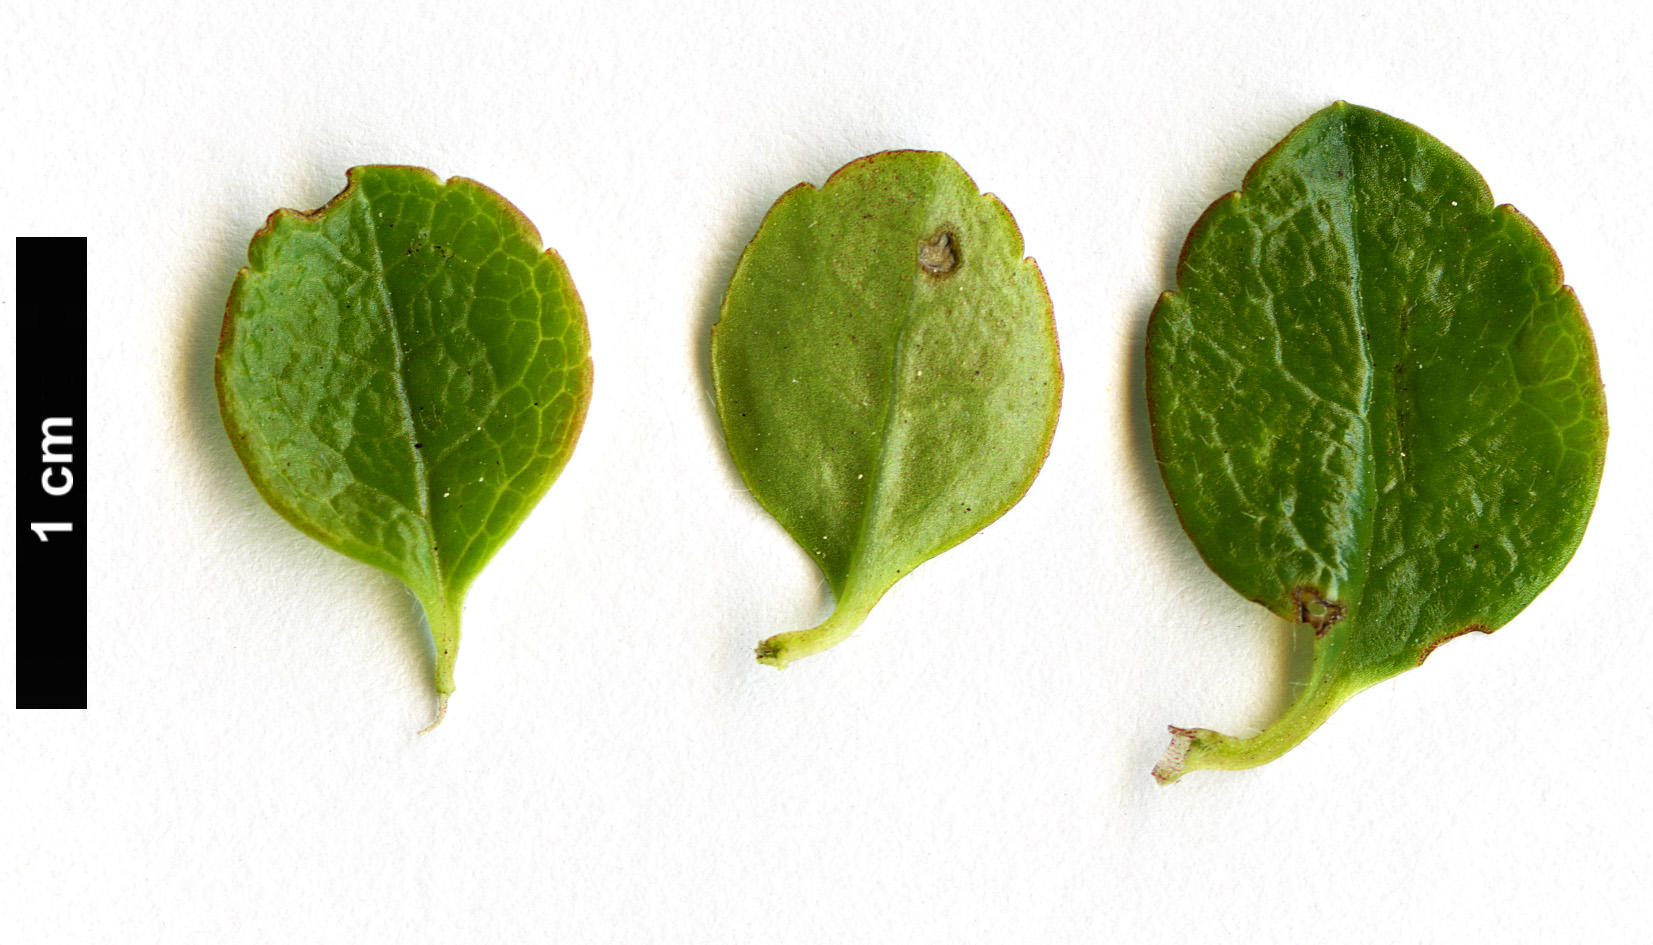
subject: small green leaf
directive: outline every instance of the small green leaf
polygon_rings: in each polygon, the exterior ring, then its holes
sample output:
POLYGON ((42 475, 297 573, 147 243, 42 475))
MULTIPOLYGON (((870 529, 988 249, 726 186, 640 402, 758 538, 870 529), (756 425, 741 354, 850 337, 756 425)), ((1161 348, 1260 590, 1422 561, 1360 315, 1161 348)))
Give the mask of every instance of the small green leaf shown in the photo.
POLYGON ((1419 129, 1376 111, 1338 103, 1309 118, 1252 167, 1241 190, 1219 199, 1191 229, 1177 270, 1178 290, 1161 297, 1148 327, 1148 406, 1161 471, 1181 522, 1209 565, 1237 591, 1315 633, 1310 678, 1284 716, 1260 734, 1243 740, 1202 729, 1179 729, 1155 774, 1163 783, 1200 768, 1237 769, 1263 764, 1294 747, 1355 692, 1420 664, 1439 643, 1469 631, 1492 632, 1512 619, 1558 574, 1579 544, 1593 506, 1606 452, 1605 401, 1591 332, 1555 257, 1538 231, 1510 206, 1494 206, 1486 183, 1461 157, 1419 129))
POLYGON ((979 189, 951 158, 936 152, 897 151, 866 156, 837 171, 821 189, 803 183, 779 198, 738 263, 712 336, 712 366, 718 409, 735 464, 755 496, 820 566, 837 598, 834 614, 816 629, 778 635, 758 647, 759 661, 778 667, 828 648, 849 635, 893 583, 923 562, 975 534, 1010 508, 1027 491, 1047 454, 1059 407, 1061 376, 1051 305, 1036 264, 1024 256, 1020 233, 1005 206, 979 189))
POLYGON ((423 168, 372 166, 351 169, 347 188, 322 209, 306 213, 278 209, 254 238, 230 296, 215 370, 221 410, 231 441, 258 490, 291 524, 330 547, 403 579, 424 606, 434 644, 439 723, 453 685, 463 596, 481 569, 521 523, 569 460, 589 402, 592 373, 584 311, 564 264, 514 206, 477 182, 455 177, 444 183, 423 168))

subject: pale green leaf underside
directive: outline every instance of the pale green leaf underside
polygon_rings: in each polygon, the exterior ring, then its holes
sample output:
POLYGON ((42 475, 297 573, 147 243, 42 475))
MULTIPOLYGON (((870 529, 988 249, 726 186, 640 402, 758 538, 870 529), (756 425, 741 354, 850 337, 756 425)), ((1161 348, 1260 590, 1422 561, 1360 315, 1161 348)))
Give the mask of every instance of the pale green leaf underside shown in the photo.
POLYGON ((809 641, 788 634, 780 651, 768 645, 759 653, 778 665, 830 645, 854 628, 888 587, 919 564, 977 532, 1014 504, 1029 487, 1048 449, 1060 400, 1061 376, 1050 303, 1036 265, 1024 257, 1020 235, 1004 205, 980 191, 951 158, 935 152, 885 152, 849 164, 819 189, 801 184, 778 200, 737 266, 714 330, 712 360, 718 407, 733 459, 754 494, 821 567, 839 601, 833 620, 809 641))
POLYGON ((516 209, 486 187, 459 177, 444 183, 426 170, 405 167, 353 168, 348 188, 325 207, 309 214, 278 210, 254 239, 231 294, 217 363, 217 382, 226 428, 253 481, 272 506, 297 527, 331 547, 398 576, 420 597, 436 639, 438 691, 451 692, 462 598, 473 579, 546 491, 571 454, 589 399, 592 374, 584 312, 565 267, 516 209))
MULTIPOLYGON (((1485 183, 1463 159, 1422 131, 1378 112, 1339 103, 1306 121, 1250 170, 1243 190, 1217 201, 1190 233, 1178 270, 1178 290, 1162 298, 1149 325, 1149 408, 1161 470, 1182 523, 1211 567, 1242 594, 1317 629, 1315 676, 1287 718, 1246 745, 1252 765, 1290 748, 1354 691, 1417 665, 1441 641, 1470 630, 1493 631, 1515 616, 1561 570, 1583 536, 1602 468, 1606 431, 1604 399, 1589 329, 1550 249, 1530 223, 1509 207, 1495 207, 1485 183)), ((1190 766, 1215 766, 1215 754, 1202 760, 1198 737, 1190 766)))

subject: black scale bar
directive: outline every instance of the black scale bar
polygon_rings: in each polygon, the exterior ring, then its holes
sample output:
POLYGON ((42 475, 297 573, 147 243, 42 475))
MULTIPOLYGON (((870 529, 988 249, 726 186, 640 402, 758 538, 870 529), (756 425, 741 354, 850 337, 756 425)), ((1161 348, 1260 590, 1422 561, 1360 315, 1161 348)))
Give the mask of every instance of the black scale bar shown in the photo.
POLYGON ((17 439, 16 704, 17 709, 85 709, 87 705, 87 428, 87 239, 18 237, 16 241, 16 435, 17 439))

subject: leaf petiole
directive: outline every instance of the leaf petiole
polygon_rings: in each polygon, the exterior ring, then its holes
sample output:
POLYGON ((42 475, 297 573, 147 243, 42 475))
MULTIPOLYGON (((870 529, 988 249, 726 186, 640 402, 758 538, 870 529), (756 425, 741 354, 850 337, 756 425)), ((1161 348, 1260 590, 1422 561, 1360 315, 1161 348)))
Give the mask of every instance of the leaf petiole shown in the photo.
POLYGON ((762 641, 755 650, 758 662, 783 669, 792 661, 823 652, 847 638, 860 626, 887 588, 883 588, 874 593, 848 593, 838 600, 833 612, 824 622, 810 629, 779 634, 762 641))
POLYGON ((1347 625, 1315 642, 1314 661, 1309 681, 1297 698, 1278 719, 1261 732, 1251 737, 1239 738, 1204 729, 1190 729, 1168 726, 1173 740, 1152 773, 1160 784, 1170 784, 1192 770, 1241 770, 1260 766, 1278 758, 1295 747, 1322 725, 1345 701, 1364 686, 1352 685, 1336 671, 1347 625))
POLYGON ((450 696, 456 688, 453 678, 460 636, 463 595, 462 591, 452 596, 434 593, 427 597, 421 595, 421 605, 424 610, 435 647, 434 658, 434 674, 437 693, 436 713, 432 722, 417 734, 424 735, 434 730, 444 720, 450 696))

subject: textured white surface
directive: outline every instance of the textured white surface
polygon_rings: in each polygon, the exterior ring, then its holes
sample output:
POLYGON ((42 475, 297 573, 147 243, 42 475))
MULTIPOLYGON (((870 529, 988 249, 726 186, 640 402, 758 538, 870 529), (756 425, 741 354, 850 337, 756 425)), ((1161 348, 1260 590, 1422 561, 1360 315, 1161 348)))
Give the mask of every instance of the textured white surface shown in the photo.
MULTIPOLYGON (((1647 537, 1653 524, 1653 325, 1648 302, 1652 17, 1644 3, 851 3, 492 3, 52 4, 11 2, 0 63, 4 318, 12 319, 13 234, 91 237, 91 710, 0 714, 0 922, 13 942, 1454 942, 1644 941, 1652 838, 1647 537), (1268 723, 1284 695, 1290 634, 1207 572, 1178 527, 1152 464, 1141 393, 1143 324, 1194 218, 1295 122, 1341 97, 1423 126, 1466 156, 1551 239, 1596 329, 1615 430, 1598 512, 1574 564, 1524 615, 1493 637, 1462 637, 1415 671, 1358 696, 1305 744, 1267 768, 1156 786, 1148 776, 1171 723, 1239 730, 1268 723), (227 291, 253 232, 273 208, 320 206, 356 163, 410 163, 481 180, 517 204, 567 260, 588 307, 598 382, 585 436, 561 481, 474 587, 451 713, 431 737, 429 659, 416 606, 394 581, 310 542, 263 505, 230 450, 217 416, 210 368, 227 291), (758 638, 809 624, 828 604, 810 563, 740 489, 707 401, 706 334, 736 256, 778 194, 874 150, 944 149, 1011 208, 1052 289, 1068 378, 1064 409, 1049 463, 1026 499, 995 526, 901 582, 852 641, 779 674, 749 659, 758 638)), ((0 679, 13 674, 10 626, 0 636, 0 679)))

